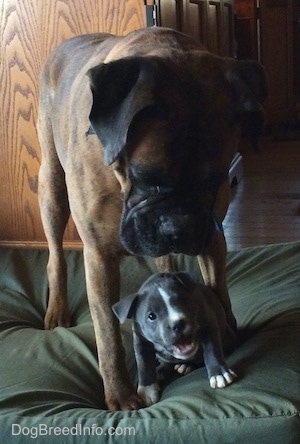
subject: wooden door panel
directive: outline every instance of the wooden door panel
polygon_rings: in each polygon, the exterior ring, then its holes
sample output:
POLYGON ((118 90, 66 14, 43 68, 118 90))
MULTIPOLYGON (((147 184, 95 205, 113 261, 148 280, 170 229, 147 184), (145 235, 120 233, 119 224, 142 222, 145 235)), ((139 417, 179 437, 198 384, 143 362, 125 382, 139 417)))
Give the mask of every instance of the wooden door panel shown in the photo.
POLYGON ((182 32, 183 28, 183 0, 157 0, 156 3, 158 10, 159 21, 159 25, 162 26, 172 28, 182 32))
MULTIPOLYGON (((41 223, 37 198, 37 178, 40 161, 40 152, 35 125, 37 120, 39 85, 39 79, 41 68, 50 51, 63 41, 75 35, 94 32, 109 32, 122 35, 145 26, 145 18, 144 3, 139 0, 83 0, 53 0, 49 1, 35 0, 10 0, 0 2, 0 52, 1 56, 0 73, 1 82, 0 99, 1 106, 0 133, 1 146, 0 151, 0 245, 42 245, 45 241, 41 223)), ((65 238, 71 244, 78 239, 74 225, 70 222, 65 238)))
POLYGON ((220 1, 209 1, 208 4, 208 49, 212 52, 217 54, 221 54, 222 50, 222 46, 221 39, 222 39, 221 32, 221 5, 220 1))
POLYGON ((186 6, 185 18, 184 23, 184 31, 200 42, 206 47, 208 46, 208 40, 207 13, 206 0, 188 0, 186 6))
POLYGON ((227 56, 234 56, 234 12, 233 1, 223 1, 222 22, 222 55, 227 56))
POLYGON ((261 61, 267 70, 269 92, 266 107, 268 123, 275 123, 285 121, 291 117, 293 110, 293 66, 292 62, 293 50, 292 36, 293 0, 267 0, 260 2, 261 42, 261 61))

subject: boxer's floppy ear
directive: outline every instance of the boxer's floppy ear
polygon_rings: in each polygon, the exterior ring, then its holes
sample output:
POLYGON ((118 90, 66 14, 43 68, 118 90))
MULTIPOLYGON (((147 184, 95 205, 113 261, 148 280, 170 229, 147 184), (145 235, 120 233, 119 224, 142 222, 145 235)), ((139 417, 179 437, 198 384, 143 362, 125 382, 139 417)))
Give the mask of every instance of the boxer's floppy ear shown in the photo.
POLYGON ((263 109, 261 105, 266 98, 268 93, 266 76, 264 68, 257 61, 235 61, 231 68, 225 72, 225 77, 231 87, 233 94, 233 104, 236 115, 241 121, 243 125, 246 129, 250 138, 252 144, 256 149, 257 147, 259 139, 263 132, 265 116, 263 109))
POLYGON ((113 311, 118 318, 120 322, 120 323, 124 323, 126 319, 131 319, 134 315, 137 302, 139 296, 137 293, 133 294, 123 298, 118 302, 113 305, 112 308, 113 311))
POLYGON ((87 73, 90 79, 90 83, 93 97, 93 102, 90 114, 90 121, 93 129, 100 140, 104 148, 104 161, 105 165, 109 165, 115 161, 123 148, 125 147, 127 140, 128 129, 135 115, 141 110, 154 104, 153 93, 158 63, 155 58, 128 57, 105 64, 103 63, 89 70, 87 73))

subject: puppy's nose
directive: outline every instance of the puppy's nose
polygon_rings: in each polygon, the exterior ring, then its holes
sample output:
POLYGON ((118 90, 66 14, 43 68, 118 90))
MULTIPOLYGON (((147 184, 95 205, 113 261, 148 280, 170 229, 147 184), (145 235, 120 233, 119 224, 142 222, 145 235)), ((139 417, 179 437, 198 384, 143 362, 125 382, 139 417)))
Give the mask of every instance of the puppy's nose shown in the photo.
POLYGON ((186 326, 186 321, 183 319, 181 319, 173 323, 172 327, 171 327, 174 332, 177 333, 182 333, 186 326))

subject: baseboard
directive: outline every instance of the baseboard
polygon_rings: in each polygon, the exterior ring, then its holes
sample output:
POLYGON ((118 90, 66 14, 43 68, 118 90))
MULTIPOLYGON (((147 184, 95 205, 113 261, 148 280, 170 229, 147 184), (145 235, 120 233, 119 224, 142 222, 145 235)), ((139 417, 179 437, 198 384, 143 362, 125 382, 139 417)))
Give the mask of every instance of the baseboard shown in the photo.
MULTIPOLYGON (((8 248, 29 249, 48 249, 48 245, 46 241, 5 241, 7 240, 1 241, 0 239, 0 248, 8 248)), ((83 244, 79 241, 66 241, 62 244, 64 249, 77 250, 82 250, 83 246, 83 244)))

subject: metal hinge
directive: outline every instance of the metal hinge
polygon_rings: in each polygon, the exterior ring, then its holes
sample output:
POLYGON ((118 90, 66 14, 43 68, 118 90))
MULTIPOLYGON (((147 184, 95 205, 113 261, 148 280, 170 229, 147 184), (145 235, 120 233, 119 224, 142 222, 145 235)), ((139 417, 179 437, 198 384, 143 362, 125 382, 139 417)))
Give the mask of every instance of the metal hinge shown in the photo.
POLYGON ((147 27, 158 26, 157 7, 156 5, 147 5, 145 6, 146 10, 146 23, 147 27))

